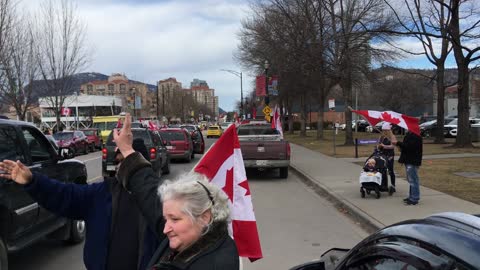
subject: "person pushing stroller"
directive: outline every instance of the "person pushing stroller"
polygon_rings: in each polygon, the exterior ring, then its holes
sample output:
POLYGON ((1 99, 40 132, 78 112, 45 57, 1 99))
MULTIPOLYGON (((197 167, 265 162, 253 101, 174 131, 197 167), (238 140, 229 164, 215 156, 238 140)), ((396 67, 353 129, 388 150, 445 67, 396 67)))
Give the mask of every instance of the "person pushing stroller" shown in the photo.
POLYGON ((395 183, 394 160, 395 153, 393 148, 395 147, 392 143, 390 139, 392 134, 391 128, 391 124, 385 121, 382 126, 381 134, 377 148, 380 151, 386 156, 386 165, 390 178, 390 186, 388 191, 391 196, 395 191, 396 193, 395 183))

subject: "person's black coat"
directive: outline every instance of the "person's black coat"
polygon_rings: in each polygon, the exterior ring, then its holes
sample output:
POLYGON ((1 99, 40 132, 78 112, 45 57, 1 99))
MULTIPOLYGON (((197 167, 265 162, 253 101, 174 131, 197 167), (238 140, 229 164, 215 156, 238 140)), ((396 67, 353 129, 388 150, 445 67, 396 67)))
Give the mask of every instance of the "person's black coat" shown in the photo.
POLYGON ((168 239, 164 240, 157 250, 150 263, 147 269, 164 270, 201 270, 210 269, 239 270, 239 258, 235 243, 228 234, 227 224, 215 224, 209 232, 192 245, 171 259, 169 258, 173 252, 168 246, 168 239))
POLYGON ((415 134, 409 131, 404 138, 402 142, 397 142, 397 146, 400 148, 401 152, 399 159, 399 163, 408 164, 417 166, 421 166, 423 151, 423 144, 422 137, 415 134))

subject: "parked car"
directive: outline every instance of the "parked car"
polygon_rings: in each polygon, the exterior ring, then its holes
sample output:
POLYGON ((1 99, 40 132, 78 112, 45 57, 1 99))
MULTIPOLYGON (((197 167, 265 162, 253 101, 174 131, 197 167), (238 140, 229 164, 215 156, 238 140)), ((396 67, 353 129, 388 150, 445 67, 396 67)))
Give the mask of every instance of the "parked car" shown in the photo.
POLYGON ((90 151, 94 152, 95 150, 96 149, 101 150, 103 146, 103 141, 101 137, 101 133, 99 129, 93 128, 90 128, 86 129, 82 129, 81 131, 86 135, 89 145, 90 151))
POLYGON ((352 123, 352 130, 355 130, 357 125, 358 125, 357 130, 359 132, 366 132, 367 127, 371 125, 365 120, 361 119, 359 120, 353 120, 352 123))
MULTIPOLYGON (((437 127, 437 119, 429 121, 420 124, 420 131, 422 136, 427 138, 433 136, 435 131, 437 127)), ((451 118, 444 118, 444 126, 451 122, 451 121, 455 119, 451 118)))
MULTIPOLYGON (((29 194, 25 191, 23 186, 4 178, 0 178, 0 207, 3 211, 0 211, 0 269, 8 269, 8 253, 21 250, 46 237, 59 240, 63 240, 69 243, 78 243, 83 241, 85 234, 85 226, 83 221, 69 219, 57 216, 37 204, 29 194)), ((39 173, 66 183, 86 184, 87 178, 87 169, 83 162, 73 159, 65 160, 54 147, 52 142, 38 129, 30 123, 10 120, 0 120, 0 159, 19 160, 33 172, 39 173)))
POLYGON ((182 128, 164 128, 159 131, 162 138, 166 144, 167 149, 170 155, 171 159, 181 159, 189 162, 193 159, 195 154, 193 150, 193 142, 189 132, 182 128))
MULTIPOLYGON (((382 126, 384 122, 385 121, 380 121, 382 122, 378 122, 373 128, 371 125, 366 126, 366 131, 372 133, 380 133, 378 132, 382 131, 382 126)), ((404 129, 398 126, 399 125, 392 124, 391 130, 393 134, 402 134, 404 133, 404 129)))
POLYGON ((183 125, 180 127, 185 129, 189 132, 193 142, 193 150, 195 154, 203 154, 205 150, 205 141, 202 133, 198 126, 194 125, 183 125))
MULTIPOLYGON (((455 118, 446 125, 444 127, 444 136, 446 137, 455 138, 457 134, 457 128, 458 118, 455 118)), ((480 119, 478 118, 469 118, 470 125, 472 125, 480 123, 480 119)))
MULTIPOLYGON (((132 128, 133 140, 139 138, 143 139, 145 145, 149 153, 150 162, 154 171, 159 176, 170 173, 170 157, 161 137, 157 131, 152 131, 145 128, 132 128)), ((111 133, 108 138, 106 143, 102 151, 102 171, 104 176, 113 176, 116 170, 115 155, 116 144, 113 140, 113 133, 111 133)))
POLYGON ((423 219, 409 220, 392 225, 378 231, 365 239, 351 249, 332 249, 323 254, 320 260, 313 261, 291 268, 291 270, 326 270, 369 269, 452 269, 470 270, 479 269, 480 263, 480 218, 469 214, 448 212, 436 214, 423 219))
POLYGON ((61 149, 66 149, 68 153, 69 157, 73 158, 77 154, 81 152, 85 154, 89 153, 89 143, 87 138, 82 131, 65 131, 61 132, 56 132, 53 136, 61 149))
POLYGON ((216 137, 218 138, 219 137, 223 134, 223 131, 221 127, 217 125, 212 125, 208 127, 207 132, 207 138, 216 137))

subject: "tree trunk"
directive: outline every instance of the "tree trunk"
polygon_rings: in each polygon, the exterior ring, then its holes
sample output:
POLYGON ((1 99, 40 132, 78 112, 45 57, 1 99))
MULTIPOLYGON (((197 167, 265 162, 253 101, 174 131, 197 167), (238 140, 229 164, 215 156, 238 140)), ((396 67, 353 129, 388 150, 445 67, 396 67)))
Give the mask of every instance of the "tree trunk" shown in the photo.
POLYGON ((349 146, 354 145, 352 127, 352 112, 347 108, 352 105, 352 86, 351 77, 349 76, 348 80, 345 84, 345 88, 343 89, 344 93, 345 103, 345 111, 344 109, 345 117, 345 121, 346 125, 345 132, 345 145, 349 146))
POLYGON ((325 87, 325 82, 322 78, 321 86, 319 90, 318 101, 319 106, 317 112, 317 129, 316 136, 317 140, 323 139, 324 137, 324 107, 326 96, 328 92, 327 87, 325 87))
POLYGON ((454 145, 456 147, 473 147, 472 142, 471 144, 470 130, 469 113, 470 115, 469 100, 469 75, 468 66, 458 66, 458 111, 457 134, 456 141, 454 145))
POLYGON ((436 81, 437 87, 437 126, 435 130, 435 138, 434 143, 438 144, 442 144, 445 143, 444 134, 443 135, 445 114, 444 109, 444 99, 445 95, 444 78, 444 68, 442 65, 441 67, 437 67, 437 77, 436 81))
POLYGON ((306 137, 306 131, 307 113, 307 109, 305 99, 305 94, 302 94, 301 101, 301 123, 300 136, 302 137, 306 137))

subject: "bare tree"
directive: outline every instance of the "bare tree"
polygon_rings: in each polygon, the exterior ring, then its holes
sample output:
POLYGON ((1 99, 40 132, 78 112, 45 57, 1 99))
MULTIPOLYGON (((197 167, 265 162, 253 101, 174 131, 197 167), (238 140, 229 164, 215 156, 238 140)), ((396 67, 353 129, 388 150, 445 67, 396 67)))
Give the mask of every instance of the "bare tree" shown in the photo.
POLYGON ((46 100, 53 109, 56 116, 57 127, 60 127, 60 110, 64 103, 66 96, 73 93, 73 75, 85 68, 88 62, 89 53, 86 47, 85 40, 85 31, 86 27, 75 12, 76 8, 72 0, 48 0, 42 5, 39 17, 38 28, 36 40, 38 40, 37 55, 37 60, 39 64, 39 70, 44 83, 44 89, 42 94, 46 96, 46 100))
POLYGON ((450 36, 458 71, 458 82, 457 86, 458 92, 458 131, 456 139, 455 146, 460 147, 472 147, 470 132, 470 124, 469 120, 470 112, 469 91, 470 65, 480 59, 480 47, 476 41, 480 38, 480 14, 478 11, 478 3, 471 1, 450 0, 449 4, 445 4, 443 0, 434 0, 448 9, 452 14, 450 22, 447 29, 450 36))
MULTIPOLYGON (((444 126, 444 116, 445 81, 445 62, 452 49, 451 44, 447 36, 447 28, 451 19, 451 15, 450 11, 444 4, 444 0, 435 1, 405 0, 403 3, 408 15, 403 16, 392 6, 391 1, 385 0, 394 13, 399 24, 399 28, 391 33, 402 35, 413 36, 421 43, 423 50, 422 54, 426 56, 429 62, 433 64, 436 68, 435 78, 437 93, 437 125, 435 135, 435 143, 445 143, 443 132, 444 126), (440 48, 436 48, 436 43, 440 43, 440 48), (440 37, 432 36, 432 34, 438 35, 440 37)), ((419 54, 415 52, 408 51, 408 53, 415 54, 419 54)), ((405 51, 403 48, 398 49, 405 51)))
POLYGON ((17 13, 15 24, 7 40, 6 48, 1 58, 0 63, 3 67, 4 83, 0 84, 0 94, 2 97, 2 102, 6 103, 14 108, 19 119, 23 121, 26 120, 26 114, 31 108, 35 106, 36 100, 32 92, 32 83, 38 74, 38 66, 35 60, 35 41, 33 37, 31 23, 17 13))
MULTIPOLYGON (((346 107, 347 108, 352 105, 353 95, 352 87, 356 85, 360 86, 370 70, 371 61, 382 61, 386 59, 392 59, 397 56, 391 50, 372 46, 371 44, 372 40, 382 41, 388 41, 391 37, 379 30, 393 29, 395 26, 389 15, 385 10, 385 3, 381 0, 366 0, 362 1, 350 0, 329 0, 325 1, 321 1, 328 11, 331 22, 331 45, 328 49, 329 61, 332 72, 331 76, 334 83, 341 86, 346 107)), ((345 145, 353 145, 353 138, 351 121, 352 119, 352 112, 346 108, 345 113, 346 126, 345 139, 345 145)))

